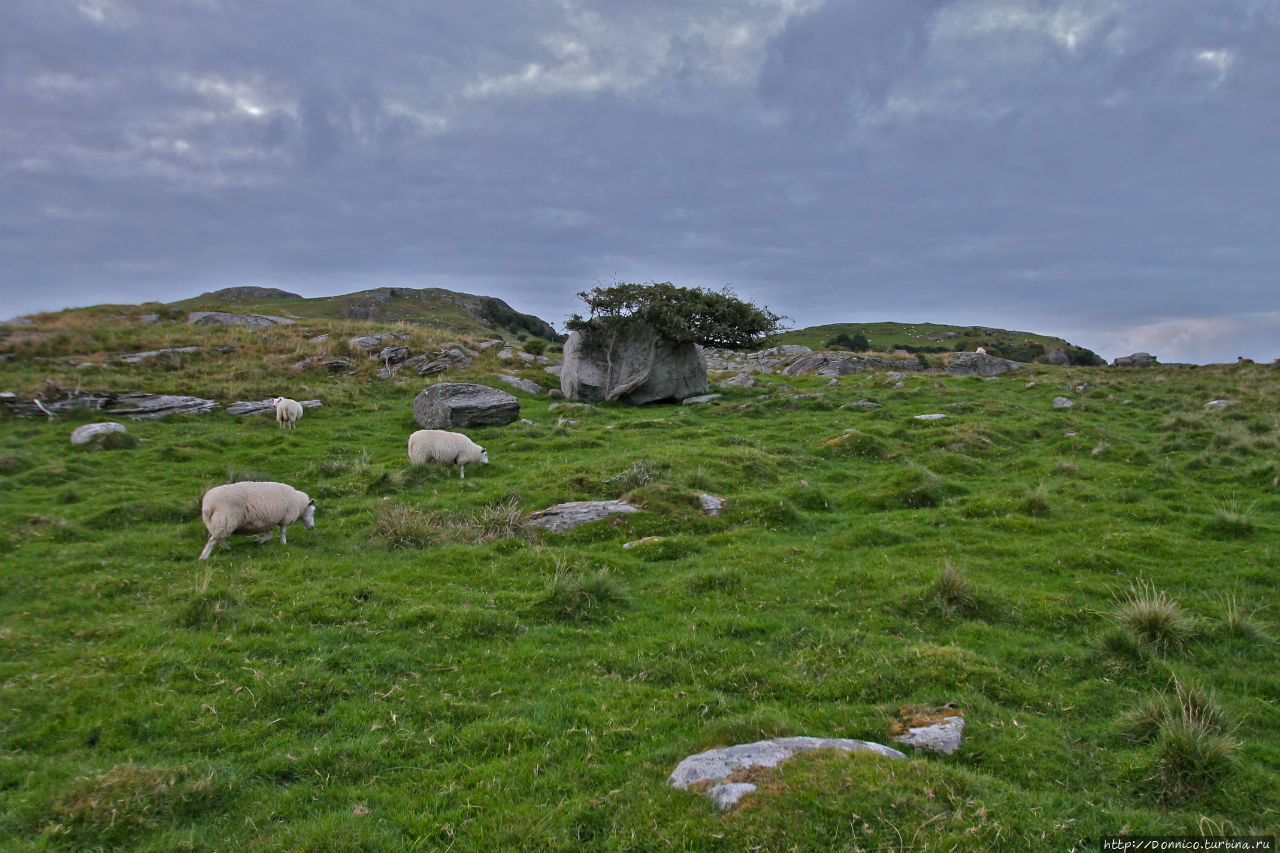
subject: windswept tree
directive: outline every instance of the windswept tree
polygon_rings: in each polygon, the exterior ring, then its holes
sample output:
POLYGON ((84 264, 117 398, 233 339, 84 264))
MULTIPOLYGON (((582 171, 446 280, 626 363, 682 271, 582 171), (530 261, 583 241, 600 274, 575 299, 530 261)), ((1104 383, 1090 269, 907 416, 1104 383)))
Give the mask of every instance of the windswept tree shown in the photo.
POLYGON ((781 317, 735 296, 728 286, 720 291, 678 287, 669 282, 645 284, 621 283, 578 293, 588 307, 588 316, 574 315, 565 324, 573 333, 566 344, 560 385, 566 397, 590 401, 619 399, 638 404, 704 393, 707 388, 706 365, 695 345, 740 349, 753 348, 780 329, 781 317))
POLYGON ((588 317, 575 314, 565 324, 572 331, 605 332, 630 320, 643 320, 662 338, 672 343, 695 343, 705 346, 740 350, 754 348, 782 328, 782 317, 749 301, 738 298, 729 286, 716 291, 700 288, 688 288, 666 283, 620 283, 606 287, 598 287, 577 294, 587 305, 588 317))

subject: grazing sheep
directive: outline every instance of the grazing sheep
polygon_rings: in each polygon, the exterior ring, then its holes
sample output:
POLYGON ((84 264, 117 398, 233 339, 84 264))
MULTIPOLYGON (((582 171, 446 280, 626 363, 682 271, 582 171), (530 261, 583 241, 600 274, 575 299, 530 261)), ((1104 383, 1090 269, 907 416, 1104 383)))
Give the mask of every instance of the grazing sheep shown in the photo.
POLYGON ((979 346, 975 350, 975 354, 988 354, 984 347, 979 346))
POLYGON ((299 520, 307 530, 313 529, 315 504, 306 494, 283 483, 249 481, 213 487, 206 492, 202 500, 202 520, 211 535, 198 559, 206 559, 216 543, 226 550, 230 550, 227 540, 231 534, 249 534, 266 533, 257 541, 261 545, 272 537, 274 527, 279 525, 281 544, 287 544, 285 535, 287 526, 299 520))
POLYGON ((287 425, 291 429, 296 427, 296 422, 303 416, 303 408, 300 403, 293 399, 282 397, 274 397, 276 416, 278 426, 283 427, 287 425))
POLYGON ((463 434, 439 430, 420 430, 413 433, 408 440, 408 455, 412 464, 417 465, 433 462, 447 466, 458 465, 461 479, 465 477, 464 466, 468 464, 489 464, 486 448, 476 444, 463 434))

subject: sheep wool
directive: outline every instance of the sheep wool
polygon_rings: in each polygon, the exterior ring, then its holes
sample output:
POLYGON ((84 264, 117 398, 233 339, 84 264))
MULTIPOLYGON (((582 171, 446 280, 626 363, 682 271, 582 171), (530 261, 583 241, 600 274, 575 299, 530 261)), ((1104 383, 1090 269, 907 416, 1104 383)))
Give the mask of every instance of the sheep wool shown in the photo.
POLYGON ((303 416, 303 407, 298 401, 283 397, 276 397, 275 402, 276 419, 280 427, 296 428, 296 422, 303 416))
POLYGON ((204 494, 202 501, 202 519, 210 535, 199 559, 206 559, 216 543, 226 550, 231 550, 227 540, 231 534, 266 534, 256 541, 261 544, 272 538, 274 527, 279 526, 281 543, 286 545, 286 528, 299 520, 308 531, 314 528, 315 502, 304 493, 284 483, 248 481, 213 487, 204 494))
POLYGON ((463 434, 440 430, 420 430, 413 433, 408 439, 408 455, 412 464, 419 465, 429 462, 449 466, 458 465, 460 478, 465 478, 464 466, 471 464, 489 464, 486 448, 476 444, 463 434))

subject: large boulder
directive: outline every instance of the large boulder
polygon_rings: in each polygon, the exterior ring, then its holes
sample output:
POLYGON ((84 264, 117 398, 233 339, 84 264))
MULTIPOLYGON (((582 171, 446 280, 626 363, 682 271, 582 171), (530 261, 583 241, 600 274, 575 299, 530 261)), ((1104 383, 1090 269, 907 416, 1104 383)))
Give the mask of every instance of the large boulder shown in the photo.
POLYGON ((1144 368, 1156 365, 1158 362, 1157 358, 1151 354, 1146 352, 1138 352, 1125 356, 1118 357, 1112 361, 1112 367, 1133 367, 1144 368))
POLYGON ((709 391, 706 362, 695 343, 675 343, 663 338, 647 323, 633 319, 618 326, 611 332, 573 332, 565 343, 561 373, 561 390, 567 398, 591 402, 619 400, 636 405, 662 401, 677 401, 709 391))
POLYGON ((101 435, 112 433, 126 433, 127 429, 124 425, 114 422, 101 422, 81 426, 74 430, 70 437, 70 443, 74 445, 80 445, 88 443, 101 435))
POLYGON ((415 421, 425 429, 447 429, 472 426, 503 425, 513 422, 519 417, 520 403, 515 396, 502 390, 479 384, 442 382, 427 387, 414 398, 413 408, 415 421))
POLYGON ((948 361, 946 368, 946 373, 957 376, 969 376, 992 377, 1023 367, 1023 363, 990 355, 984 352, 962 352, 953 354, 948 361))

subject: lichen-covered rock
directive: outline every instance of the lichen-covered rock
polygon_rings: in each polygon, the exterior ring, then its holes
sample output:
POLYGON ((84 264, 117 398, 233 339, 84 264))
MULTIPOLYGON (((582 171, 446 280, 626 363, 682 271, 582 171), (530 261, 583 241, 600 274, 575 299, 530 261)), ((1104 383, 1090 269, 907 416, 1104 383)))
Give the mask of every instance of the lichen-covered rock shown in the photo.
POLYGON ((637 508, 622 500, 606 500, 602 501, 578 501, 559 504, 534 513, 530 517, 529 525, 553 532, 563 532, 591 522, 602 520, 614 514, 638 512, 637 508))
POLYGON ((495 374, 495 378, 519 390, 533 394, 541 394, 543 391, 543 387, 530 380, 505 374, 495 374))
POLYGON ((1059 409, 1070 408, 1074 406, 1074 402, 1068 398, 1060 396, 1054 398, 1052 405, 1053 409, 1059 409))
POLYGON ((929 725, 909 728, 907 732, 895 737, 895 741, 901 745, 942 754, 952 754, 960 747, 965 723, 963 716, 953 716, 929 725))
POLYGON ((489 386, 467 383, 442 382, 427 387, 416 396, 413 404, 414 420, 425 429, 450 429, 469 426, 504 425, 519 419, 520 402, 513 394, 489 386))
POLYGON ((1125 356, 1118 357, 1112 361, 1112 367, 1131 367, 1144 368, 1156 365, 1158 362, 1157 358, 1151 354, 1146 352, 1138 352, 1125 356))
POLYGON ((840 738, 788 737, 708 750, 688 757, 681 761, 669 776, 668 785, 678 789, 705 788, 704 792, 722 809, 730 809, 747 793, 757 789, 754 784, 733 778, 735 774, 756 767, 775 767, 795 755, 817 749, 830 749, 851 752, 869 752, 886 757, 905 758, 902 752, 877 743, 840 738))

